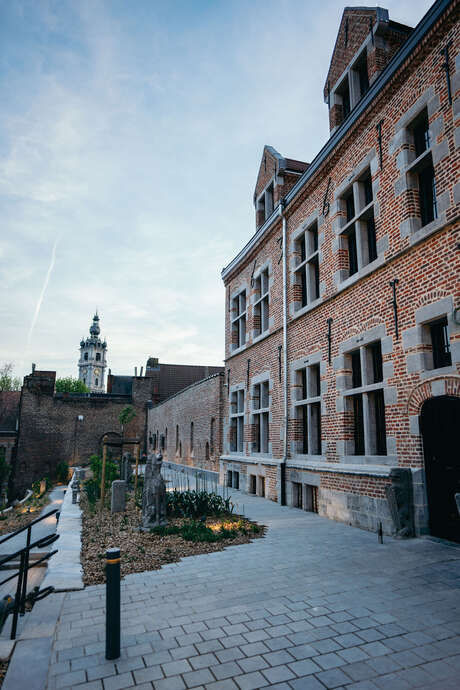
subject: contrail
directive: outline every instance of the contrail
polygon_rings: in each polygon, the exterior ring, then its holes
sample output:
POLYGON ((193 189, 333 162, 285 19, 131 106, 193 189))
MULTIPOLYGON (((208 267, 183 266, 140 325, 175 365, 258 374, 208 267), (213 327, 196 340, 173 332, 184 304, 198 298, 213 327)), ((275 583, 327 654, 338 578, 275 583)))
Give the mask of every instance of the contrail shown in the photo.
POLYGON ((56 251, 60 239, 60 235, 58 235, 55 240, 52 250, 50 263, 44 282, 42 289, 37 302, 34 314, 29 331, 28 338, 28 345, 30 345, 32 334, 36 324, 44 297, 49 281, 55 263, 56 251))

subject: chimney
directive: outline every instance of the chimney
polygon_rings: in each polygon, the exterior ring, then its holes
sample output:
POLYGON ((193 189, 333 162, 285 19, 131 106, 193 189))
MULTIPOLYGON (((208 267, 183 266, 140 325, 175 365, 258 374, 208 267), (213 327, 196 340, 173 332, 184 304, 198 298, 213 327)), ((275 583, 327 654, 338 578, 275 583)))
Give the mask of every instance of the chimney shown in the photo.
POLYGON ((36 364, 34 363, 32 363, 32 373, 34 373, 36 368, 36 364))
POLYGON ((137 367, 138 366, 134 367, 134 374, 136 378, 137 376, 137 367))

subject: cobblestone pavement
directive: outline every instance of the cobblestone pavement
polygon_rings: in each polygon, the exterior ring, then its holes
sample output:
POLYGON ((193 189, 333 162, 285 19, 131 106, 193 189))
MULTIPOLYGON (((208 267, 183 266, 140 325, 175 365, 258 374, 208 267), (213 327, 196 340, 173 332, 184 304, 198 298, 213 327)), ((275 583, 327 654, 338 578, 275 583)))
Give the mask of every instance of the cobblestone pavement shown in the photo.
POLYGON ((326 687, 359 690, 425 688, 448 690, 460 688, 460 548, 428 539, 400 541, 387 538, 381 546, 376 535, 291 508, 284 508, 260 498, 234 494, 245 514, 269 526, 267 537, 217 553, 189 558, 156 571, 128 576, 122 583, 122 653, 119 661, 105 661, 105 587, 99 585, 66 595, 56 635, 48 682, 49 690, 73 687, 90 690, 114 690, 135 687, 153 690, 178 690, 196 688, 211 690, 250 690, 267 687, 283 690, 321 690, 326 687))

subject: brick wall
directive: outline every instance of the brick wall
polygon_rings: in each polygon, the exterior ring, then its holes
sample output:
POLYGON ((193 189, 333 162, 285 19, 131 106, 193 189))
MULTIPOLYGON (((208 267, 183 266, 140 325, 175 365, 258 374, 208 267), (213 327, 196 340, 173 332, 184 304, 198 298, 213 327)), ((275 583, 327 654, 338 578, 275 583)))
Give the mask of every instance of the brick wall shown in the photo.
POLYGON ((219 466, 219 458, 222 451, 222 414, 224 374, 215 374, 192 385, 149 410, 148 415, 148 426, 149 444, 149 451, 153 450, 154 444, 158 448, 160 436, 165 438, 165 446, 162 450, 165 461, 198 467, 218 472, 219 466), (193 422, 193 450, 191 446, 191 426, 193 422), (213 439, 211 439, 211 420, 213 420, 213 439), (180 430, 176 443, 176 426, 180 430))
POLYGON ((135 418, 125 428, 125 437, 140 437, 142 450, 145 437, 146 423, 146 404, 150 397, 148 381, 135 379, 133 383, 133 400, 121 396, 93 395, 89 396, 68 394, 54 394, 55 372, 42 372, 36 371, 31 375, 25 377, 21 395, 19 429, 17 453, 12 480, 15 493, 22 493, 32 482, 45 476, 53 477, 58 463, 62 461, 75 465, 86 462, 91 454, 100 452, 102 439, 105 434, 112 432, 120 437, 121 428, 118 418, 120 413, 128 404, 132 404, 136 412, 135 418), (83 420, 79 421, 77 416, 83 416, 83 420))

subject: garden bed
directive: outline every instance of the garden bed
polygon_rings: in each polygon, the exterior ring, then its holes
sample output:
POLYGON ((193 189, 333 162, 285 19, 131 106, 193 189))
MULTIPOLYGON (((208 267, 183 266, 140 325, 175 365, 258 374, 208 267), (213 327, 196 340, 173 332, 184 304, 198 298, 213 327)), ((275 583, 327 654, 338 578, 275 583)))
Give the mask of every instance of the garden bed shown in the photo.
POLYGON ((47 491, 40 497, 32 496, 25 502, 14 507, 10 510, 0 515, 0 536, 13 532, 21 528, 26 526, 31 522, 39 517, 40 512, 49 501, 49 491, 47 491))
POLYGON ((94 507, 89 504, 87 496, 82 491, 81 500, 81 507, 83 511, 82 540, 82 553, 81 557, 84 574, 83 579, 85 585, 99 584, 105 582, 105 555, 108 548, 119 547, 121 551, 121 575, 159 569, 165 564, 179 561, 184 557, 219 551, 231 545, 247 543, 264 535, 265 527, 256 524, 243 517, 229 513, 198 519, 179 517, 171 517, 166 528, 159 528, 150 532, 142 532, 138 529, 141 522, 141 511, 130 495, 125 512, 112 514, 107 506, 100 515, 98 504, 94 507))

